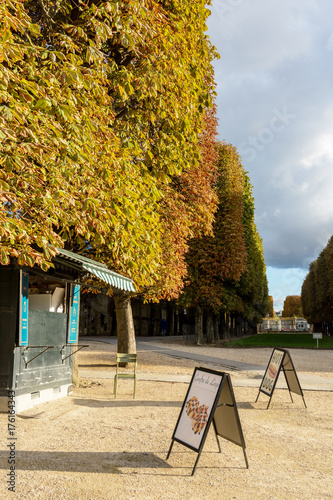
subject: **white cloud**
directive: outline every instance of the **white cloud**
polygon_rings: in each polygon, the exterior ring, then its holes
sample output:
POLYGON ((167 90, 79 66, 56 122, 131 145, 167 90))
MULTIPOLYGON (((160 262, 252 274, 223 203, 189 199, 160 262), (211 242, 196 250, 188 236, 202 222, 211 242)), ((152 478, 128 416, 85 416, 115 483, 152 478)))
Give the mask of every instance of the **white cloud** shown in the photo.
POLYGON ((326 46, 329 51, 333 51, 333 33, 331 33, 328 38, 327 46, 326 46))
POLYGON ((238 147, 242 156, 244 167, 250 174, 256 205, 256 223, 262 237, 267 265, 280 268, 306 268, 311 261, 317 257, 333 231, 333 205, 332 201, 333 185, 333 136, 332 61, 333 37, 331 21, 333 14, 333 3, 329 0, 308 0, 300 5, 299 0, 280 0, 274 3, 263 0, 213 0, 212 17, 208 24, 210 38, 221 54, 221 59, 215 63, 218 95, 217 99, 220 137, 238 147), (285 122, 276 119, 276 110, 283 115, 293 117, 285 122))

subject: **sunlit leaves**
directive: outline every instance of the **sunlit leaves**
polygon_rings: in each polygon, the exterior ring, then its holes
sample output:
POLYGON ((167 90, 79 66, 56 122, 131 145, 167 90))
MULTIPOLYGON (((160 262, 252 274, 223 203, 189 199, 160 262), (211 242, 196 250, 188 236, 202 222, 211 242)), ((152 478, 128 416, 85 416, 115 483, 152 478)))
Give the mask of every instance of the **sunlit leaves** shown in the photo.
POLYGON ((209 231, 215 206, 214 196, 210 190, 211 174, 202 172, 199 137, 203 126, 204 108, 212 103, 213 75, 211 64, 214 51, 204 33, 207 14, 204 1, 197 0, 189 7, 178 1, 160 3, 152 1, 106 2, 93 1, 88 4, 82 1, 42 2, 38 0, 4 0, 0 6, 0 174, 1 194, 0 219, 3 229, 0 245, 2 263, 13 255, 21 263, 46 267, 50 264, 49 245, 66 247, 101 260, 113 268, 134 278, 137 286, 156 296, 176 295, 181 287, 186 268, 184 257, 189 237, 209 231))
POLYGON ((218 198, 218 206, 213 227, 213 235, 193 240, 188 256, 189 272, 189 285, 186 290, 186 297, 190 304, 201 304, 215 311, 238 312, 248 319, 255 319, 259 321, 265 313, 268 302, 268 294, 266 272, 263 254, 262 244, 254 223, 254 202, 251 191, 251 186, 247 175, 244 171, 238 154, 235 148, 229 144, 219 143, 217 147, 218 153, 218 175, 215 187, 218 198))
POLYGON ((300 295, 294 295, 290 296, 287 296, 285 300, 284 301, 284 305, 282 315, 284 317, 288 317, 299 316, 303 316, 301 297, 300 295))

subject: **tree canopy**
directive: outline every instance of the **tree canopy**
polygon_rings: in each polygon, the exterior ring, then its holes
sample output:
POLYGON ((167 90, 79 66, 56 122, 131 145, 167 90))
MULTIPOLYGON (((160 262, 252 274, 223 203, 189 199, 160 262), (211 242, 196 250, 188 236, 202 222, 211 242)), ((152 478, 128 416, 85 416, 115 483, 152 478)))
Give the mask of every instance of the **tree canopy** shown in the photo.
POLYGON ((204 31, 208 11, 203 0, 188 3, 178 0, 160 2, 149 0, 140 1, 64 0, 4 0, 0 6, 0 187, 0 259, 2 264, 8 263, 10 257, 17 257, 20 264, 49 266, 56 247, 62 247, 94 257, 132 278, 139 289, 157 297, 178 295, 186 269, 185 258, 188 238, 210 231, 215 207, 215 196, 210 185, 215 173, 208 170, 202 138, 209 134, 214 85, 211 61, 217 55, 204 31))
POLYGON ((302 304, 300 295, 294 295, 292 296, 287 296, 284 302, 284 307, 282 312, 282 316, 285 317, 299 316, 303 316, 302 304))
POLYGON ((273 296, 268 296, 268 310, 267 314, 269 314, 269 317, 274 318, 275 316, 274 305, 274 301, 273 296))
POLYGON ((189 284, 185 296, 216 311, 236 312, 249 319, 260 321, 267 308, 267 283, 262 243, 254 222, 254 203, 251 184, 235 148, 225 143, 216 144, 216 116, 212 59, 218 56, 206 33, 207 1, 158 0, 2 0, 0 9, 0 263, 7 264, 12 256, 22 265, 49 267, 58 246, 105 262, 111 268, 132 278, 138 291, 153 300, 177 298, 187 278, 189 284))
POLYGON ((302 306, 304 314, 309 323, 314 324, 316 328, 320 331, 333 333, 333 269, 333 235, 329 240, 326 246, 315 260, 310 264, 308 273, 302 285, 301 298, 302 306))
POLYGON ((268 308, 268 293, 266 271, 263 255, 262 243, 254 222, 254 202, 251 185, 247 174, 244 170, 239 156, 235 147, 224 143, 217 143, 218 159, 218 172, 215 188, 218 199, 218 207, 213 225, 213 234, 191 240, 188 256, 189 274, 189 284, 186 290, 186 299, 189 303, 211 308, 215 313, 221 311, 230 313, 237 312, 246 318, 260 322, 268 308))

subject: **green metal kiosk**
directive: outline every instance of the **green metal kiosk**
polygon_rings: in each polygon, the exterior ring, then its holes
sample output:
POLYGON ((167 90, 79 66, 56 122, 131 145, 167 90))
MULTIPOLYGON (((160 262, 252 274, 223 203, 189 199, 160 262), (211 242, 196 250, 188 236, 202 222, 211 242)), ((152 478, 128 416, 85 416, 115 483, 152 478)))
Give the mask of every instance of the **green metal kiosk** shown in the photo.
POLYGON ((14 260, 8 265, 0 265, 0 411, 8 411, 8 391, 15 393, 15 408, 17 413, 37 404, 66 396, 72 391, 72 355, 80 349, 78 345, 78 336, 80 301, 80 289, 85 276, 94 276, 113 288, 129 291, 135 291, 132 280, 110 270, 103 264, 62 249, 58 249, 58 254, 53 260, 54 267, 45 272, 36 266, 32 268, 21 266, 14 260))

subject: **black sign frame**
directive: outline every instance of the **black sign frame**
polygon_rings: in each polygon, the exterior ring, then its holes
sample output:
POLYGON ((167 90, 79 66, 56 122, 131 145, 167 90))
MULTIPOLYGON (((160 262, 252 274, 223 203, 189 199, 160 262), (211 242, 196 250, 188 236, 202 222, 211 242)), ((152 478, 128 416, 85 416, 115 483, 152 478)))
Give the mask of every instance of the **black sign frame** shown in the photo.
POLYGON ((231 381, 229 374, 205 368, 196 367, 193 374, 174 430, 170 447, 166 459, 168 459, 175 441, 185 446, 198 453, 192 472, 193 477, 206 439, 212 423, 220 454, 222 452, 218 436, 222 437, 242 447, 246 465, 248 469, 248 462, 245 449, 246 447, 231 381), (200 406, 200 401, 195 394, 205 402, 200 406), (190 419, 194 419, 191 430, 190 419), (211 402, 211 408, 204 403, 211 402), (200 420, 204 412, 207 419, 204 418, 200 420), (199 434, 196 438, 190 433, 199 434), (204 432, 200 437, 201 431, 204 432))
POLYGON ((266 410, 270 405, 271 401, 281 369, 283 371, 291 400, 293 403, 292 392, 302 396, 303 402, 306 409, 307 407, 305 401, 303 392, 290 354, 288 350, 280 348, 274 348, 264 374, 255 403, 257 402, 261 392, 270 397, 266 410))

